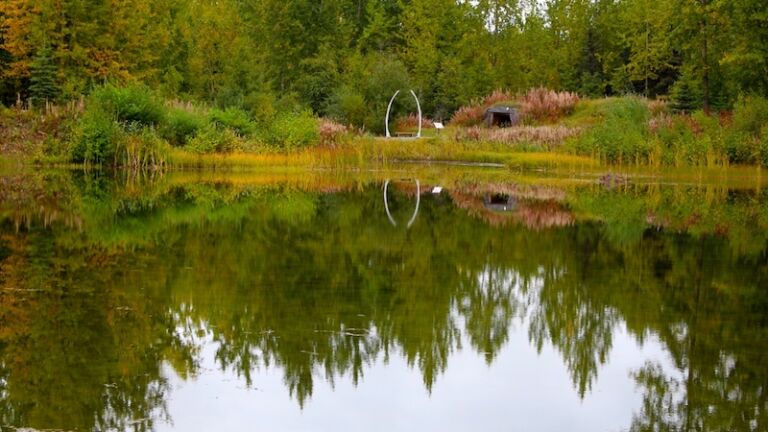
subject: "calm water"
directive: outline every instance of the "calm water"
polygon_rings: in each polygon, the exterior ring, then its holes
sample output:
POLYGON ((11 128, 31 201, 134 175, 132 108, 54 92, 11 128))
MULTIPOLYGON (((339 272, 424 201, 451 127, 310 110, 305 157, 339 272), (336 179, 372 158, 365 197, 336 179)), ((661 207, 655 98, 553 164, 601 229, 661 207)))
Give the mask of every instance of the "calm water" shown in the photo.
POLYGON ((768 420, 768 193, 759 188, 735 189, 715 185, 603 184, 593 181, 499 177, 475 173, 430 173, 418 181, 377 176, 176 174, 139 179, 68 172, 0 173, 0 426, 5 429, 180 431, 240 430, 643 431, 767 431, 768 420))

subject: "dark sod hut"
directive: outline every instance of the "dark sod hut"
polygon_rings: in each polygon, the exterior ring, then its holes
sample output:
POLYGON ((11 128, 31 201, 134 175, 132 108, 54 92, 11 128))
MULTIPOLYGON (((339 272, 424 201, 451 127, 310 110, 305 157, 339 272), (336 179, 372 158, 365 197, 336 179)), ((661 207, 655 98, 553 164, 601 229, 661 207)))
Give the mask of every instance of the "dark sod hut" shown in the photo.
POLYGON ((518 114, 515 108, 507 106, 495 106, 486 110, 485 115, 485 122, 487 126, 492 127, 492 126, 507 127, 515 125, 518 120, 518 114))

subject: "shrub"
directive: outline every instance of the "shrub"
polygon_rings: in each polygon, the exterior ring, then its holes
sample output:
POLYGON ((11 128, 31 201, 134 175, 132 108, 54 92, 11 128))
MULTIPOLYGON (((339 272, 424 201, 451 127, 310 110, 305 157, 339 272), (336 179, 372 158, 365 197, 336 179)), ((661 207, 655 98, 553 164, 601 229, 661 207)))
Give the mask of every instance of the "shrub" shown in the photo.
POLYGON ((362 94, 349 87, 342 87, 332 96, 327 109, 328 114, 334 119, 346 125, 353 125, 357 127, 365 127, 368 120, 369 108, 362 94))
POLYGON ((768 123, 768 99, 756 96, 739 97, 734 107, 730 131, 724 142, 725 151, 730 162, 742 164, 753 163, 762 163, 765 152, 762 147, 764 138, 761 137, 761 132, 768 123))
POLYGON ((484 114, 486 108, 480 105, 467 105, 459 108, 453 115, 450 120, 450 124, 453 125, 468 127, 478 125, 482 123, 484 114))
POLYGON ((230 129, 217 127, 212 124, 200 130, 189 142, 185 148, 194 153, 230 152, 236 150, 239 146, 239 137, 230 129))
POLYGON ((768 99, 757 96, 740 97, 734 106, 732 122, 733 130, 737 133, 741 133, 757 137, 765 125, 768 124, 768 99))
POLYGON ((183 146, 200 130, 206 125, 206 119, 200 114, 180 108, 174 108, 169 111, 165 123, 161 129, 162 137, 166 139, 169 143, 175 146, 183 146))
POLYGON ((601 111, 604 121, 596 126, 576 143, 577 151, 584 153, 597 153, 601 158, 613 163, 647 157, 649 153, 649 147, 647 131, 650 114, 647 106, 643 100, 633 97, 626 97, 613 100, 602 107, 601 111))
POLYGON ((521 99, 521 117, 528 120, 555 120, 565 115, 572 113, 575 106, 580 99, 576 93, 568 92, 558 92, 541 87, 529 90, 521 99))
POLYGON ((761 162, 763 166, 768 168, 768 124, 761 130, 760 148, 761 162))
POLYGON ((277 115, 269 128, 269 132, 265 138, 269 144, 286 149, 290 149, 299 148, 318 141, 320 139, 317 120, 310 111, 302 111, 298 113, 282 113, 277 115))
POLYGON ((113 160, 116 148, 124 138, 124 133, 122 129, 107 112, 97 109, 89 109, 84 114, 75 128, 72 145, 71 156, 71 161, 98 164, 107 163, 113 160))
POLYGON ((123 87, 118 87, 111 85, 106 85, 96 89, 92 94, 90 100, 90 109, 102 110, 110 114, 117 121, 124 124, 137 123, 143 126, 154 126, 163 122, 165 115, 165 108, 161 100, 154 95, 147 87, 138 85, 123 87))
POLYGON ((238 136, 245 137, 253 135, 256 131, 257 127, 246 112, 238 108, 231 107, 224 110, 212 109, 209 113, 209 118, 212 123, 220 128, 228 128, 234 131, 238 136))

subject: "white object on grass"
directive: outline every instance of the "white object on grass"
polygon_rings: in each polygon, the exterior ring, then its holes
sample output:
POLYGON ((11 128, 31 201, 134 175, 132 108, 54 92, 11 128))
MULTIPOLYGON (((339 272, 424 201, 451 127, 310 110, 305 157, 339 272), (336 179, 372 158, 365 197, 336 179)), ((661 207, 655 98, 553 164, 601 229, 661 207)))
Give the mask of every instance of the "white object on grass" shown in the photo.
MULTIPOLYGON (((386 137, 390 139, 391 135, 389 129, 389 119, 392 105, 397 95, 399 94, 400 90, 397 90, 392 97, 389 102, 385 118, 385 125, 386 137)), ((419 100, 414 91, 410 90, 411 95, 413 96, 416 102, 418 111, 418 118, 419 122, 418 127, 418 131, 416 137, 419 138, 421 137, 422 125, 422 113, 419 100)))

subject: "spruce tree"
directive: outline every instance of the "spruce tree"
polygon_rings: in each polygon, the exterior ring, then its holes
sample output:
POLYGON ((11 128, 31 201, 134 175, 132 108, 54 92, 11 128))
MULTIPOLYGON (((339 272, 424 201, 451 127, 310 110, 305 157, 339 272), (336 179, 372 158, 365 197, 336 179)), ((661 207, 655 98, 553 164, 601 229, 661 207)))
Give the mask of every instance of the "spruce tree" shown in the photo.
POLYGON ((35 106, 39 106, 48 101, 54 100, 58 93, 58 89, 56 83, 56 66, 53 61, 51 47, 45 46, 37 52, 30 66, 30 84, 29 89, 31 102, 35 106))

